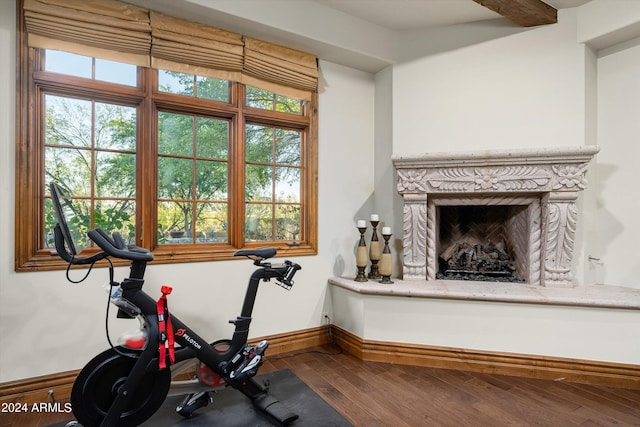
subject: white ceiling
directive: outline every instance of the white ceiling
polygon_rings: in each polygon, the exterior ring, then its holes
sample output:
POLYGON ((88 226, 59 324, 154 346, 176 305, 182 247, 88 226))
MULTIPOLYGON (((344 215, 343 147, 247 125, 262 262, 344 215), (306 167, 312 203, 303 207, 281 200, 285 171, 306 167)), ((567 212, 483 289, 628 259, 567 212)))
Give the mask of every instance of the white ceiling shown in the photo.
MULTIPOLYGON (((324 60, 372 73, 376 73, 391 64, 411 60, 417 56, 425 56, 529 30, 518 26, 472 0, 213 0, 125 0, 132 3, 168 14, 309 52, 324 60)), ((557 9, 581 6, 591 0, 544 0, 557 9)))
MULTIPOLYGON (((396 31, 440 27, 499 18, 498 14, 471 0, 312 0, 317 3, 371 23, 396 31)), ((584 4, 591 0, 545 0, 546 3, 558 9, 576 7, 584 4)))

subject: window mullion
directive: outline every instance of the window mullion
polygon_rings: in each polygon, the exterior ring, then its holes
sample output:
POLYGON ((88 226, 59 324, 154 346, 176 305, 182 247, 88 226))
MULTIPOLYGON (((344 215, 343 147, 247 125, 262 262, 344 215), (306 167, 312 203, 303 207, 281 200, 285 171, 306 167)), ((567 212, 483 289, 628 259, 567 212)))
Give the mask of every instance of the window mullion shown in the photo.
POLYGON ((229 222, 228 226, 229 230, 229 243, 236 248, 243 248, 245 239, 245 231, 244 227, 245 217, 245 142, 246 137, 244 111, 244 98, 245 94, 244 85, 235 83, 232 87, 232 100, 236 103, 238 112, 232 121, 231 132, 229 140, 229 210, 229 222))
POLYGON ((137 135, 137 188, 136 209, 139 245, 153 250, 157 244, 155 228, 157 213, 157 196, 156 192, 157 170, 157 122, 154 118, 155 113, 152 92, 155 75, 154 70, 147 68, 142 68, 139 76, 141 85, 146 95, 143 102, 138 106, 137 135))
MULTIPOLYGON (((276 192, 277 172, 276 174, 277 166, 277 132, 275 128, 272 131, 272 157, 273 161, 271 175, 271 217, 272 231, 271 229, 272 240, 277 240, 277 234, 276 211, 276 192)), ((274 93, 274 106, 276 96, 274 93)))

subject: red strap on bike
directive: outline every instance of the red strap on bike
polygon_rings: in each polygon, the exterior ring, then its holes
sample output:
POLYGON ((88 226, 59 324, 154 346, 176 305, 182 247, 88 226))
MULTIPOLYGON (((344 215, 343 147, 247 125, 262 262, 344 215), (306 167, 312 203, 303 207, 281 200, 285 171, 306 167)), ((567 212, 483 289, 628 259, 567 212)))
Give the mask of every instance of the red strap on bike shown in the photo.
POLYGON ((161 288, 162 295, 157 302, 158 326, 160 335, 159 350, 159 368, 164 370, 167 366, 166 359, 166 355, 167 349, 169 354, 169 364, 173 364, 175 360, 174 349, 174 335, 168 308, 167 297, 172 291, 171 287, 164 285, 161 288))

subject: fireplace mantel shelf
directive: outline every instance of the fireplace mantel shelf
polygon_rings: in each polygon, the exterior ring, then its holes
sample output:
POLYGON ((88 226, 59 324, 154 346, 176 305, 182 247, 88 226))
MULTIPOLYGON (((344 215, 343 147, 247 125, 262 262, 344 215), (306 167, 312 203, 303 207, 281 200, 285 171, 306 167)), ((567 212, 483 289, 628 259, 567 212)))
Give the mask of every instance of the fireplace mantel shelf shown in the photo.
POLYGON ((357 282, 349 278, 333 277, 328 280, 331 285, 337 286, 360 294, 385 296, 482 301, 590 307, 640 310, 640 289, 606 285, 587 285, 568 288, 564 287, 558 288, 545 287, 516 283, 439 280, 401 280, 393 277, 394 284, 382 284, 375 281, 357 282))

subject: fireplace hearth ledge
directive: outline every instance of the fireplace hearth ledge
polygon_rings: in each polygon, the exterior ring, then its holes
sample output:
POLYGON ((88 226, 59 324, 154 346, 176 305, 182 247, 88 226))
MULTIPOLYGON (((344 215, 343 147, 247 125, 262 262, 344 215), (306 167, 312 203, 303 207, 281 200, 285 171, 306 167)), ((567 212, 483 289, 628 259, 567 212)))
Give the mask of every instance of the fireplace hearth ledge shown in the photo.
POLYGON ((608 285, 583 285, 570 288, 548 288, 520 283, 486 282, 442 280, 413 280, 407 281, 393 278, 394 284, 382 284, 374 281, 362 282, 356 282, 352 279, 341 277, 333 277, 328 280, 330 285, 340 287, 359 294, 398 297, 403 297, 497 302, 589 307, 640 310, 640 289, 608 285))

